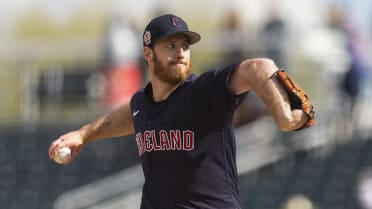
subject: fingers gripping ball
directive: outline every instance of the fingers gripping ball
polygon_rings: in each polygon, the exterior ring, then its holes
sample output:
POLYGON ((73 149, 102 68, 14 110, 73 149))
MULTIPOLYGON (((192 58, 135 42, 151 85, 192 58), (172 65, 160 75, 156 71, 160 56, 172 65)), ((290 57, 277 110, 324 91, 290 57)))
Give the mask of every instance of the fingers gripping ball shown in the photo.
POLYGON ((67 147, 62 147, 64 148, 59 149, 57 154, 53 157, 53 160, 57 163, 62 164, 66 163, 70 160, 71 156, 71 149, 67 147))

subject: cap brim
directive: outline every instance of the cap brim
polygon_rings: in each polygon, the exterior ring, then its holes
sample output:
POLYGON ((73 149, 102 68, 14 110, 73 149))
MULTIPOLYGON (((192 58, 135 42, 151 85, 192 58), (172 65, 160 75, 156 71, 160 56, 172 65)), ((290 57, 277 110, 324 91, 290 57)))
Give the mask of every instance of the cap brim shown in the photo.
POLYGON ((183 32, 180 32, 185 34, 189 37, 190 43, 190 44, 194 44, 200 41, 201 40, 201 36, 197 33, 192 31, 187 31, 183 32))
POLYGON ((177 32, 172 32, 165 35, 162 37, 168 37, 175 34, 184 34, 189 38, 190 44, 194 44, 200 41, 201 40, 201 36, 197 33, 192 31, 175 31, 177 32))

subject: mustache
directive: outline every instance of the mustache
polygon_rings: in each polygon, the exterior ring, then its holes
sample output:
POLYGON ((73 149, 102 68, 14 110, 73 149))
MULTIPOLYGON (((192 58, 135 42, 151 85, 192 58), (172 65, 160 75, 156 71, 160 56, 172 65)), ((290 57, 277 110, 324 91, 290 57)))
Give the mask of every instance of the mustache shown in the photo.
POLYGON ((189 63, 185 61, 171 61, 170 60, 169 65, 173 65, 180 64, 186 65, 189 63))

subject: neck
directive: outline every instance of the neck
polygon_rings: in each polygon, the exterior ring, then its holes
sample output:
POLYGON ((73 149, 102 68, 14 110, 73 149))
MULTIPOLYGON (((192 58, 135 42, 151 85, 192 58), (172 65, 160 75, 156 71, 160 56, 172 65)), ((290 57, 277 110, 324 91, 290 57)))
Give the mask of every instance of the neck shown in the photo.
POLYGON ((161 81, 156 79, 152 79, 151 84, 152 82, 153 100, 156 102, 158 102, 166 100, 171 94, 179 85, 181 83, 175 84, 173 84, 165 83, 161 81))

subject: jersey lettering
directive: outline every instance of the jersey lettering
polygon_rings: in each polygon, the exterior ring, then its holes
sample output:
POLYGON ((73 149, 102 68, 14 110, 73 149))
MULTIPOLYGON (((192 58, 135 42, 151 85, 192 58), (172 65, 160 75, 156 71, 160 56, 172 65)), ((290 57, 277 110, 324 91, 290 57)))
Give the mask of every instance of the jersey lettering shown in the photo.
POLYGON ((171 149, 174 150, 181 150, 181 139, 180 130, 170 130, 170 135, 171 149))
POLYGON ((180 130, 169 130, 171 131, 160 130, 158 134, 153 130, 149 131, 145 131, 142 135, 142 133, 136 133, 136 139, 138 150, 139 157, 145 152, 160 151, 168 151, 179 150, 190 151, 194 149, 194 141, 195 136, 193 131, 187 130, 181 132, 180 130))
POLYGON ((151 131, 145 131, 144 136, 145 145, 145 149, 147 152, 151 152, 153 150, 152 141, 151 137, 153 136, 151 133, 151 131))
POLYGON ((190 131, 183 131, 183 144, 184 150, 189 151, 193 150, 194 148, 194 132, 190 131))
POLYGON ((170 149, 170 145, 168 135, 166 131, 162 130, 159 132, 160 140, 160 145, 162 150, 168 150, 170 149))

